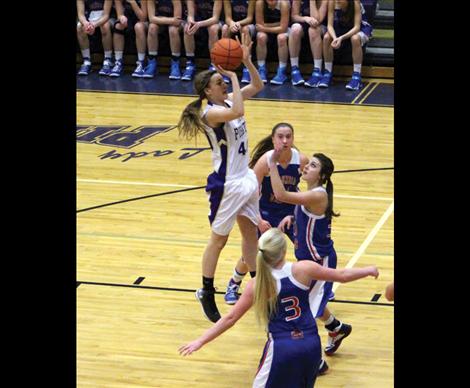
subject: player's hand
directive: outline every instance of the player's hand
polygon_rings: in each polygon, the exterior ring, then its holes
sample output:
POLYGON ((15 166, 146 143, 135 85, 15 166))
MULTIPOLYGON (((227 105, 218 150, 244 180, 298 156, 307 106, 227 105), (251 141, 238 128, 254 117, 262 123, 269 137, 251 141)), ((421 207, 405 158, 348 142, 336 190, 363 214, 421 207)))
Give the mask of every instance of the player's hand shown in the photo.
POLYGON ((232 71, 226 70, 219 65, 214 65, 218 72, 222 75, 224 75, 231 79, 233 79, 233 77, 237 78, 237 77, 236 73, 232 71))
POLYGON ((265 28, 264 25, 260 24, 257 23, 255 26, 256 27, 256 31, 261 32, 265 32, 265 28))
POLYGON ((128 26, 128 20, 126 16, 125 15, 121 15, 118 19, 120 24, 125 28, 128 26))
POLYGON ((187 33, 190 35, 192 35, 196 33, 199 28, 199 23, 197 22, 191 22, 191 21, 187 23, 188 27, 187 33))
POLYGON ((278 227, 282 232, 285 232, 292 226, 293 218, 292 216, 287 216, 283 218, 279 224, 278 227))
POLYGON ((243 56, 242 61, 246 66, 246 62, 250 60, 252 44, 253 44, 249 32, 246 32, 241 34, 242 40, 241 44, 237 35, 236 39, 240 44, 243 51, 243 56))
POLYGON ((282 145, 276 145, 268 161, 268 165, 271 167, 276 167, 276 164, 279 160, 282 152, 284 148, 285 147, 281 144, 282 145))
POLYGON ((342 41, 342 39, 340 38, 336 38, 332 41, 331 46, 335 49, 339 49, 341 45, 342 41))
POLYGON ((174 19, 172 23, 172 25, 177 26, 177 27, 181 25, 183 21, 182 21, 181 17, 176 17, 172 18, 174 19))
POLYGON ((264 220, 260 220, 258 224, 258 228, 261 233, 262 234, 273 227, 271 225, 268 221, 264 220))
POLYGON ((201 348, 203 344, 198 340, 196 340, 181 346, 178 350, 180 354, 180 355, 185 356, 189 355, 201 348))
POLYGON ((377 267, 375 266, 371 266, 370 269, 370 276, 373 276, 376 280, 379 275, 379 272, 377 267))
POLYGON ((93 23, 91 22, 87 22, 87 24, 85 26, 85 32, 89 35, 93 35, 95 31, 95 27, 93 23))
POLYGON ((232 33, 236 33, 238 32, 240 28, 240 24, 237 22, 232 21, 230 24, 230 30, 232 33))

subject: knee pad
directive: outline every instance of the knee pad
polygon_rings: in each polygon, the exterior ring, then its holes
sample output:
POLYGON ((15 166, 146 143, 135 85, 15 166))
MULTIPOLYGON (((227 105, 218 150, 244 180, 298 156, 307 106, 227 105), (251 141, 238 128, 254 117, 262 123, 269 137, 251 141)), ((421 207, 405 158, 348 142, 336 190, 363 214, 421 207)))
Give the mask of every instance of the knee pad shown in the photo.
POLYGON ((116 21, 112 26, 112 32, 115 33, 122 35, 125 35, 125 33, 127 29, 128 28, 126 28, 122 30, 117 29, 116 26, 118 24, 120 24, 119 21, 116 21))

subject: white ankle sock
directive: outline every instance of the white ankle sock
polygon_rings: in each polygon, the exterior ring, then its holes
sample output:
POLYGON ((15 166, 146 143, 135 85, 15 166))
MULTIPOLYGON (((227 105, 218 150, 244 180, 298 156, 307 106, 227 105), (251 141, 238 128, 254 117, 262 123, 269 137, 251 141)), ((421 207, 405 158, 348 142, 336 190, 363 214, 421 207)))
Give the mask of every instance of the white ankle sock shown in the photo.
POLYGON ((291 56, 290 63, 291 61, 291 66, 294 67, 292 66, 297 66, 298 68, 299 64, 299 57, 292 58, 291 56))

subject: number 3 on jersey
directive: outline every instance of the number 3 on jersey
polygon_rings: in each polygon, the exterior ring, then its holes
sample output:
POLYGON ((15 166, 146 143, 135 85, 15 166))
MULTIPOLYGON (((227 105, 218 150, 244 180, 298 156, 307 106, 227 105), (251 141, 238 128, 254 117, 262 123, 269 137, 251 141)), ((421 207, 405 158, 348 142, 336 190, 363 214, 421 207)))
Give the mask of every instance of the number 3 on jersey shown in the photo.
POLYGON ((301 309, 299 306, 299 300, 297 297, 294 296, 281 299, 281 303, 286 303, 291 302, 292 304, 288 306, 284 307, 286 312, 293 310, 294 314, 287 317, 285 319, 287 322, 298 318, 301 316, 301 309))
POLYGON ((243 141, 240 145, 239 150, 238 149, 239 154, 241 154, 245 155, 247 151, 246 150, 244 143, 243 141))

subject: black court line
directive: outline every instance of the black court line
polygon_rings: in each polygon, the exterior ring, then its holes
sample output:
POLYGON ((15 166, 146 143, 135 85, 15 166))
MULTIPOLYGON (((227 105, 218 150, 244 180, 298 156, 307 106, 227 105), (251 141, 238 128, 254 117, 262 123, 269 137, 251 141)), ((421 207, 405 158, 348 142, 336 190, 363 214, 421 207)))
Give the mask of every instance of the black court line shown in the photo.
POLYGON ((345 170, 334 171, 333 174, 343 173, 358 172, 376 171, 389 170, 394 170, 394 167, 384 167, 380 168, 375 168, 363 169, 345 170))
POLYGON ((142 283, 142 281, 146 278, 144 277, 140 277, 132 284, 138 285, 142 283))
MULTIPOLYGON (((121 287, 130 288, 147 289, 167 291, 188 292, 195 293, 197 290, 193 289, 171 288, 167 287, 147 286, 124 284, 113 283, 95 282, 80 281, 79 284, 84 284, 98 286, 102 286, 121 287)), ((394 304, 390 303, 365 302, 359 301, 354 301, 340 300, 336 299, 328 302, 346 303, 367 305, 394 306, 394 304)), ((225 295, 225 292, 217 291, 214 293, 221 295, 225 295)))
POLYGON ((200 189, 207 187, 205 186, 198 186, 198 187, 182 189, 173 191, 155 194, 134 198, 123 200, 118 201, 110 203, 99 205, 93 207, 77 210, 77 213, 104 207, 122 203, 128 202, 154 197, 182 192, 200 189))
MULTIPOLYGON (((198 187, 188 188, 166 192, 155 194, 148 195, 140 197, 132 198, 113 202, 77 210, 77 213, 96 209, 113 205, 144 199, 160 196, 178 193, 188 191, 202 189, 207 186, 196 186, 198 187)), ((382 168, 359 169, 351 170, 344 170, 336 171, 333 173, 339 173, 362 172, 372 171, 389 170, 393 170, 395 167, 386 167, 382 168)))

